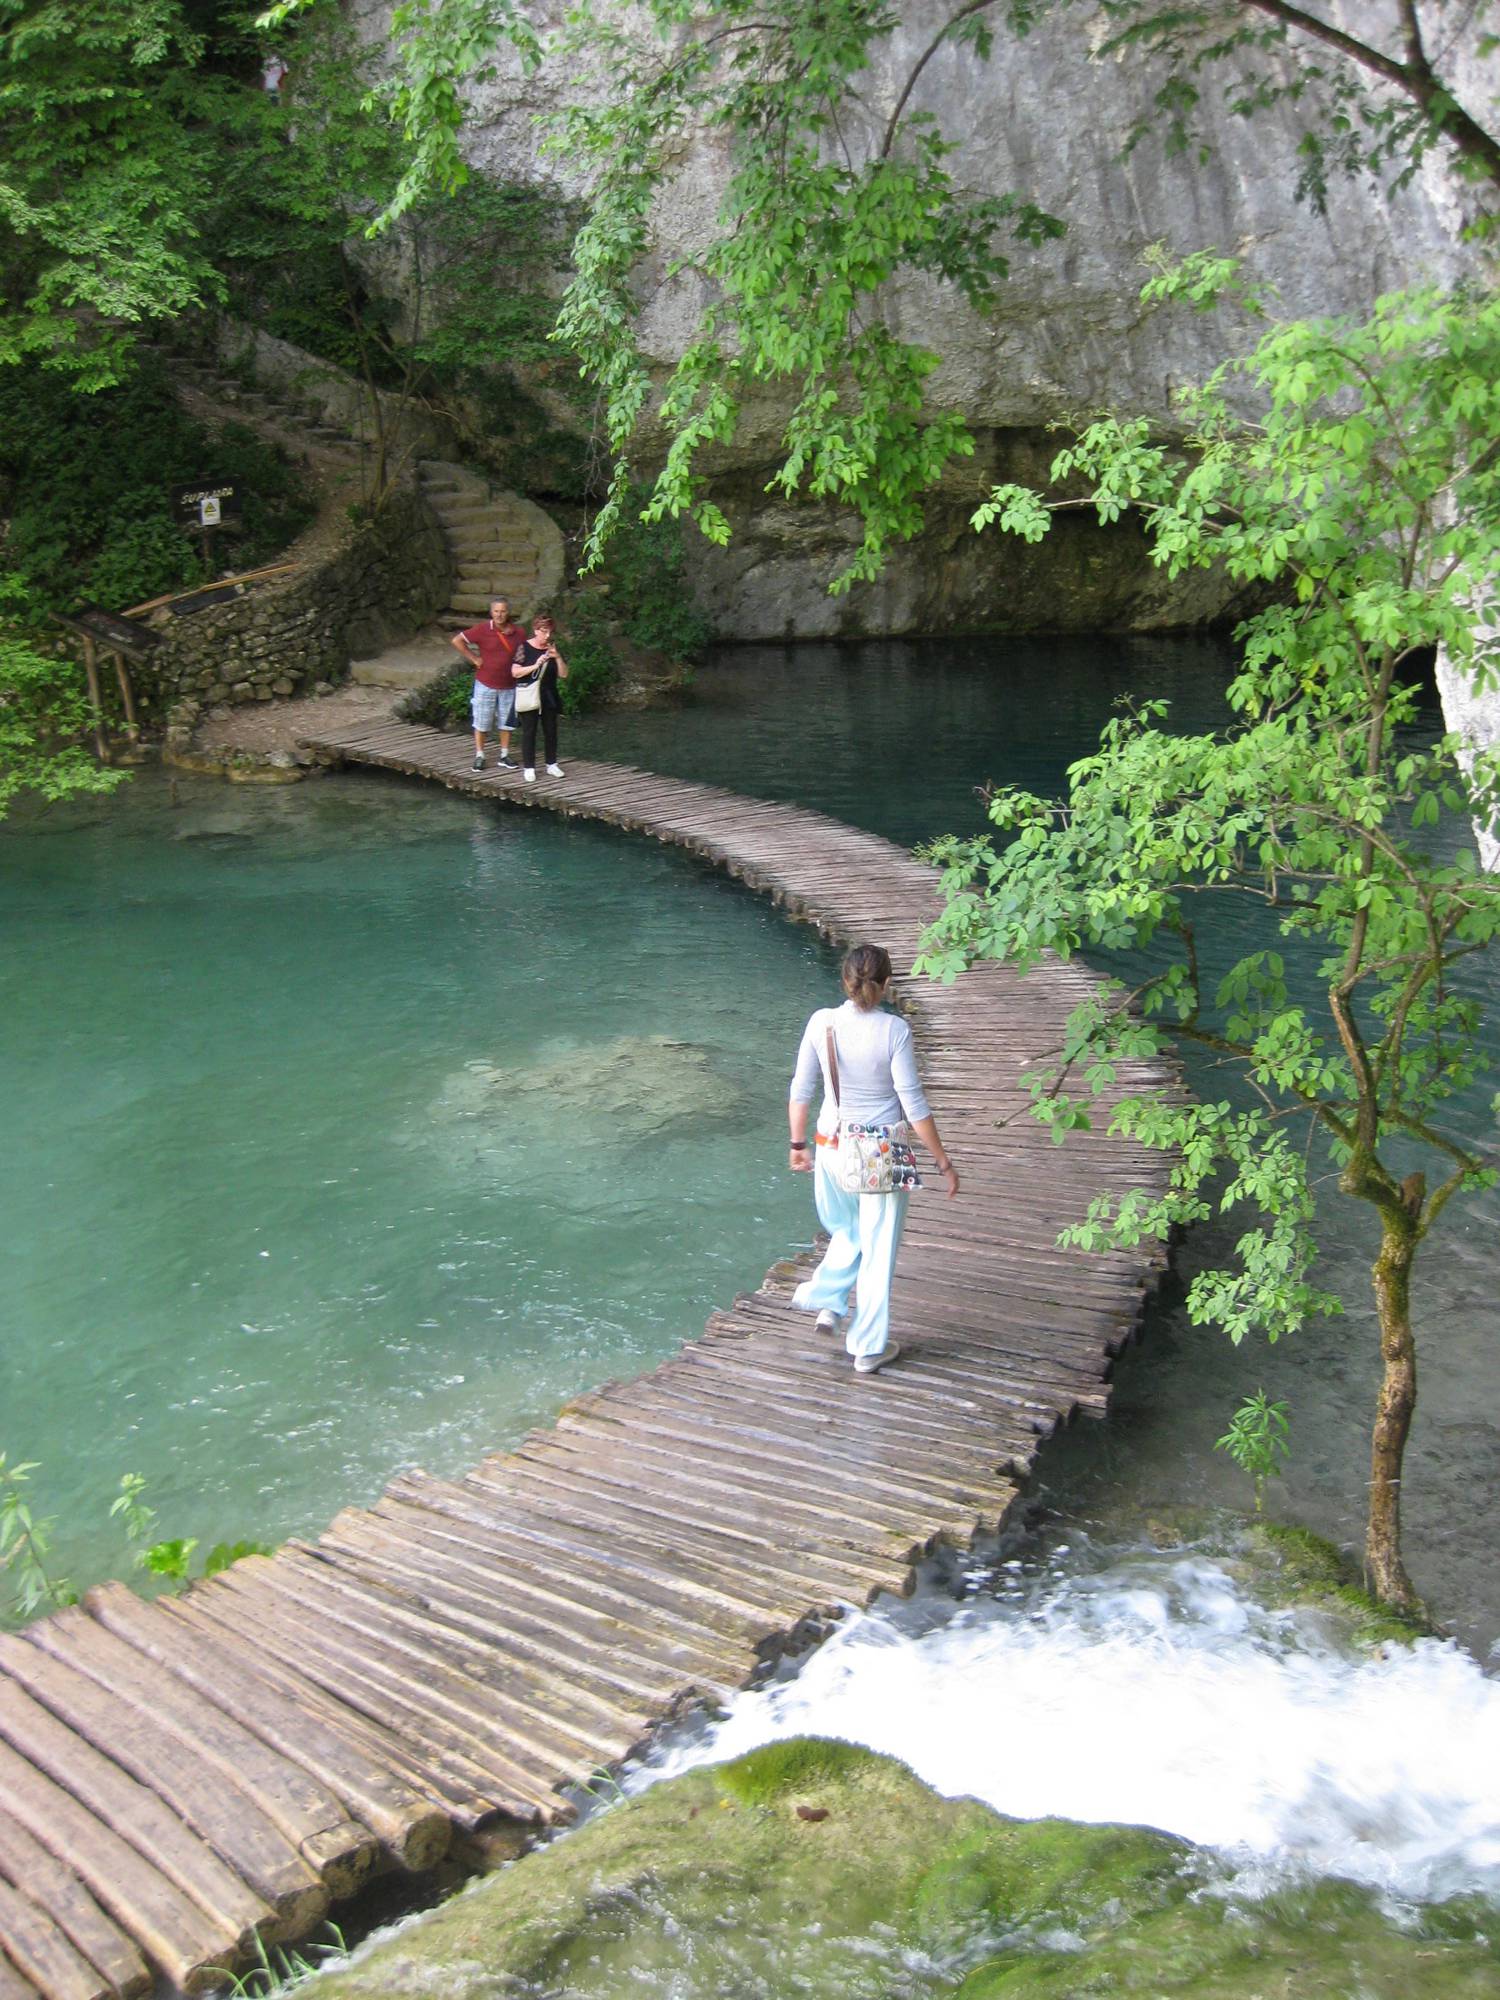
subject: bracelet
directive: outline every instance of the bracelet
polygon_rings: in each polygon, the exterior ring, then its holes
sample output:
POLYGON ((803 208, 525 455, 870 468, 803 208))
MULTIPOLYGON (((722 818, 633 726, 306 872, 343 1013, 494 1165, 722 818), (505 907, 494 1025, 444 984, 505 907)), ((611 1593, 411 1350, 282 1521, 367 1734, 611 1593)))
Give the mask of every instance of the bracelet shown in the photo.
POLYGON ((935 1163, 939 1172, 946 1174, 952 1170, 951 1158, 945 1158, 935 1163))
POLYGON ((803 1151, 810 1150, 810 1142, 805 1139, 789 1141, 789 1149, 795 1151, 803 1151))

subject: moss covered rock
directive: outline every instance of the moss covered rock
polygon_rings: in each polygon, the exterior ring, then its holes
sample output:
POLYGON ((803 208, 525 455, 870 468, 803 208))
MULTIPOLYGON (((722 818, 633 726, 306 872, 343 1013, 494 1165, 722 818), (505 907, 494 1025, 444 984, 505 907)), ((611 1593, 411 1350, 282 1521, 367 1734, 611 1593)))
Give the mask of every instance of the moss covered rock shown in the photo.
POLYGON ((589 2000, 656 1994, 686 2000, 779 2000, 790 1995, 866 2000, 958 1993, 962 2000, 1054 2000, 1104 1993, 1216 2000, 1479 2000, 1500 1990, 1500 1951, 1484 1941, 1479 1912, 1449 1905, 1424 1928, 1395 1928, 1361 1890, 1329 1883, 1250 1905, 1199 1892, 1205 1878, 1185 1844, 1148 1829, 1007 1820, 975 1802, 941 1800, 897 1762, 843 1743, 800 1738, 658 1786, 470 1889, 319 1984, 321 2000, 394 2000, 428 1992, 452 2000, 496 2000, 502 1995, 589 2000))

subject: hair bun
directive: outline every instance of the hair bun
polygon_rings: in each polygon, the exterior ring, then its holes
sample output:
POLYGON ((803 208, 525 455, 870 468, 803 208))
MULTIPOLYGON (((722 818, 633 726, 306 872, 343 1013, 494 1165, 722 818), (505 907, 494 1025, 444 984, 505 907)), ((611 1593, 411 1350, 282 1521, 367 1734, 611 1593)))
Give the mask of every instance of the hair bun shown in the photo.
POLYGON ((883 948, 865 942, 850 950, 842 963, 842 981, 846 994, 862 1011, 875 1007, 892 973, 892 964, 888 952, 883 948))

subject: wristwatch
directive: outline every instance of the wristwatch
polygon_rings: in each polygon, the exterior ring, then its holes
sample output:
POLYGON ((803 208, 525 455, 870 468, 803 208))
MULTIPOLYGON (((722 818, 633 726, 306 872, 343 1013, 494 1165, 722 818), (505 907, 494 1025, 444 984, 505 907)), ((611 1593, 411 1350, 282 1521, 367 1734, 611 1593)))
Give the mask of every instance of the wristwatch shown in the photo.
POLYGON ((790 1150, 799 1151, 810 1150, 810 1142, 805 1139, 800 1140, 789 1140, 789 1146, 790 1150))

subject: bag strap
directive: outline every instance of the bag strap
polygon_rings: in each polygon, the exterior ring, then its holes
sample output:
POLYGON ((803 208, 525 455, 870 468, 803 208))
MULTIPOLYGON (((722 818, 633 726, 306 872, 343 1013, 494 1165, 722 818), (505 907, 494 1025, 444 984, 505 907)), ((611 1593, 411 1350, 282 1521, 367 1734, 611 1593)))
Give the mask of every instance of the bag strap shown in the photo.
POLYGON ((841 1094, 838 1063, 833 1030, 830 1024, 826 1030, 826 1042, 829 1076, 831 1084, 835 1110, 838 1111, 841 1094))

